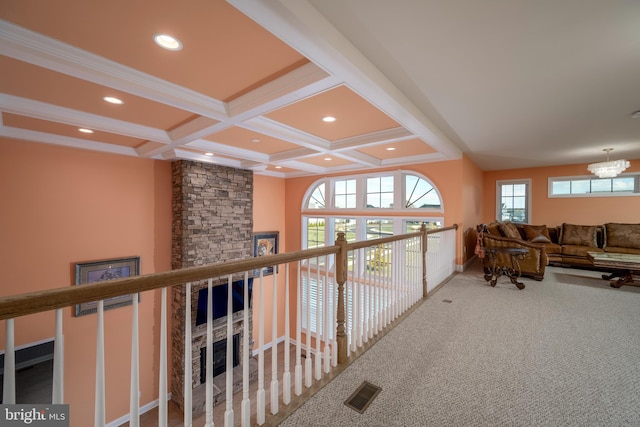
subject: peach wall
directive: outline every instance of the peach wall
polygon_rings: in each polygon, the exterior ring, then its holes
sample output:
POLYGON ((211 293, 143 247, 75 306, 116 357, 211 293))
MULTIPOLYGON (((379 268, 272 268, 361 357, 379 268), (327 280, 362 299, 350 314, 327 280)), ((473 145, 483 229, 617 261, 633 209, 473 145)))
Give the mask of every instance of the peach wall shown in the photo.
MULTIPOLYGON (((564 222, 587 225, 602 224, 608 222, 621 222, 638 223, 640 219, 640 196, 620 197, 614 197, 548 198, 548 177, 577 176, 589 176, 586 164, 571 165, 486 172, 484 174, 484 188, 485 202, 483 206, 483 222, 489 222, 494 220, 496 216, 496 180, 525 179, 532 179, 532 214, 531 223, 553 226, 560 225, 564 222)), ((625 172, 640 172, 640 160, 631 160, 631 167, 625 172)))
MULTIPOLYGON (((169 163, 0 139, 0 192, 3 202, 0 218, 3 231, 0 253, 3 275, 0 295, 6 295, 74 285, 73 267, 75 262, 137 255, 141 257, 141 274, 170 270, 171 198, 171 175, 169 163)), ((94 416, 93 396, 95 376, 95 342, 96 314, 74 318, 71 308, 64 310, 65 350, 65 399, 70 405, 72 426, 92 425, 94 416)), ((125 307, 105 312, 105 330, 107 393, 107 421, 120 417, 129 411, 130 335, 122 332, 131 330, 131 307, 125 307)), ((143 292, 140 307, 140 354, 142 405, 157 398, 158 347, 159 337, 158 292, 143 292)), ((53 312, 16 318, 16 346, 54 337, 53 312)))
MULTIPOLYGON (((285 202, 285 179, 258 175, 254 175, 254 215, 253 222, 254 232, 279 231, 279 254, 289 251, 287 243, 287 232, 284 212, 285 202)), ((263 280, 264 298, 264 317, 265 321, 264 332, 264 343, 272 343, 273 283, 273 276, 265 276, 263 280)), ((278 316, 277 321, 277 338, 284 336, 285 268, 280 268, 276 277, 276 299, 278 316)), ((254 280, 253 309, 253 324, 254 350, 258 349, 259 318, 260 314, 259 306, 260 286, 254 280)))
POLYGON ((464 262, 470 260, 474 255, 474 251, 476 240, 476 225, 482 223, 483 201, 483 172, 465 155, 463 158, 463 184, 462 188, 463 210, 462 214, 463 218, 461 228, 462 236, 462 258, 464 262))

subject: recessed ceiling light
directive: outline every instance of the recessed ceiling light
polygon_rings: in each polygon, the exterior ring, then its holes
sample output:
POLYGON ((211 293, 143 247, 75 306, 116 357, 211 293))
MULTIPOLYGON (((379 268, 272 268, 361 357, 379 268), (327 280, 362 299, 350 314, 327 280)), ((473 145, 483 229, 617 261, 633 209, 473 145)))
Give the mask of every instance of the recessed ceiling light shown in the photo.
POLYGON ((165 49, 173 51, 180 51, 183 47, 182 43, 177 39, 169 35, 165 34, 157 33, 153 37, 154 42, 159 46, 165 49))
POLYGON ((280 169, 283 167, 281 166, 277 165, 279 166, 275 166, 275 169, 280 169))
POLYGON ((83 128, 79 128, 78 131, 83 133, 90 134, 94 133, 94 131, 90 129, 83 128))
POLYGON ((107 96, 103 98, 103 100, 109 103, 116 104, 123 104, 123 101, 119 99, 114 97, 107 96))
POLYGON ((208 156, 214 156, 214 153, 210 152, 206 152, 205 155, 208 156))
POLYGON ((330 157, 325 157, 324 160, 326 161, 330 161, 333 159, 330 157))
POLYGON ((387 147, 386 150, 389 151, 393 151, 397 148, 393 147, 387 147))
POLYGON ((251 142, 258 143, 260 142, 260 139, 255 138, 251 140, 251 142))
POLYGON ((329 123, 331 122, 335 122, 336 120, 336 118, 331 116, 326 116, 322 118, 322 121, 329 123))

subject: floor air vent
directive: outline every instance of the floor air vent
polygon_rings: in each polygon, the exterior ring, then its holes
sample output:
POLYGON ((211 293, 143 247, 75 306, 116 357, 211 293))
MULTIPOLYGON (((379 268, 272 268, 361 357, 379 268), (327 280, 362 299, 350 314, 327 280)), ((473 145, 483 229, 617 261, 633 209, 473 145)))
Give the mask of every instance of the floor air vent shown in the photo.
POLYGON ((353 409, 362 414, 380 392, 381 388, 370 383, 365 380, 348 399, 343 403, 347 406, 353 409))
POLYGON ((447 299, 443 299, 445 300, 442 300, 442 302, 447 303, 452 303, 452 300, 447 299))

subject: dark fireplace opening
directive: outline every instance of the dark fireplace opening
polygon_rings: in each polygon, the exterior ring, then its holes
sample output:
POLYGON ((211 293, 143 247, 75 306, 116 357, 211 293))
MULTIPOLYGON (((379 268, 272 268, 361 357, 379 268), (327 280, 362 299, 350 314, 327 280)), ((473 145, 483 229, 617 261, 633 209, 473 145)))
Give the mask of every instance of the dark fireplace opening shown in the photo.
MULTIPOLYGON (((213 377, 222 374, 226 371, 226 352, 227 338, 213 343, 213 377)), ((207 367, 206 362, 207 346, 200 348, 200 383, 202 384, 206 382, 206 371, 207 367)), ((239 366, 240 333, 234 335, 232 339, 233 353, 233 367, 239 366)))

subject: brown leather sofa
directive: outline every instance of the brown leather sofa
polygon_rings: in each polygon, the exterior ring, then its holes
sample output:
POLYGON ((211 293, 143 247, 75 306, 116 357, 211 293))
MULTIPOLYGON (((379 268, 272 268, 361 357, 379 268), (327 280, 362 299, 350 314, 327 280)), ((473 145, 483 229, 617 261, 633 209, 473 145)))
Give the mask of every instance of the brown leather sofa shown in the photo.
MULTIPOLYGON (((520 268, 522 276, 530 277, 536 280, 543 280, 545 268, 548 263, 548 259, 543 244, 530 241, 525 239, 520 235, 514 223, 501 223, 495 222, 490 224, 483 224, 478 226, 477 230, 481 235, 482 246, 490 248, 495 247, 521 248, 527 251, 523 258, 519 260, 520 268)), ((498 265, 507 266, 511 264, 511 256, 508 254, 497 254, 497 261, 498 265)), ((490 256, 483 259, 485 273, 490 268, 493 261, 490 256)))
MULTIPOLYGON (((587 257, 587 252, 608 252, 640 254, 640 224, 608 223, 601 225, 580 225, 565 223, 555 227, 548 227, 544 225, 536 225, 513 223, 505 222, 497 222, 480 226, 486 230, 485 237, 485 245, 494 245, 496 241, 507 238, 512 245, 519 241, 542 246, 546 263, 558 266, 591 268, 592 264, 587 257)), ((544 274, 544 269, 537 269, 536 263, 527 266, 527 275, 534 275, 544 274)), ((535 260, 535 254, 531 254, 530 259, 535 260)), ((523 276, 526 268, 522 264, 523 276)))

